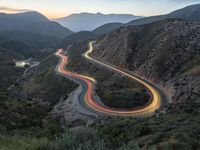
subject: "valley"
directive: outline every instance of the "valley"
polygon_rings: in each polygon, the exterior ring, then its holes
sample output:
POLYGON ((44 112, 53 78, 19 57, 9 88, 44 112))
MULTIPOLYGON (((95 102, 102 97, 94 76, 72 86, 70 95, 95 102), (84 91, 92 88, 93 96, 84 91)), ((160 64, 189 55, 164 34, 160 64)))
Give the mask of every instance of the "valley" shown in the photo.
POLYGON ((148 17, 140 15, 92 13, 77 13, 58 19, 50 19, 38 12, 32 11, 13 13, 0 13, 0 134, 0 149, 5 150, 130 150, 198 150, 200 146, 200 108, 200 18, 199 14, 200 4, 194 4, 165 14, 148 17), (34 65, 30 65, 19 64, 31 59, 34 65))

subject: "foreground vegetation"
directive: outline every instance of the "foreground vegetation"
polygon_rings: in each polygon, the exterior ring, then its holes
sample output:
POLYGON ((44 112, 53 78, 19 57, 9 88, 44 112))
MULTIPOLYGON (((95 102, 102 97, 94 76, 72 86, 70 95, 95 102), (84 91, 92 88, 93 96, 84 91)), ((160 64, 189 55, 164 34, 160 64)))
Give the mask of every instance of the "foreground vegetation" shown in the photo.
POLYGON ((200 132, 199 126, 200 122, 199 117, 198 117, 200 113, 199 109, 200 105, 196 103, 182 103, 184 104, 169 105, 168 109, 166 114, 162 114, 158 117, 154 117, 142 119, 120 118, 110 118, 105 120, 105 122, 101 123, 97 127, 100 133, 105 139, 106 143, 110 146, 114 148, 121 145, 122 143, 127 142, 127 146, 131 148, 137 147, 143 149, 172 149, 176 150, 183 149, 185 150, 196 149, 200 146, 199 138, 200 132))
POLYGON ((147 150, 151 149, 172 150, 197 150, 200 145, 199 139, 200 131, 199 126, 200 122, 199 117, 200 113, 199 109, 200 105, 198 104, 185 103, 183 104, 177 104, 177 106, 171 105, 168 108, 166 114, 162 114, 158 117, 154 117, 141 119, 114 117, 104 118, 103 121, 98 122, 98 121, 93 124, 88 128, 82 128, 72 129, 70 132, 68 131, 55 141, 49 145, 54 147, 52 149, 86 149, 90 150, 95 149, 121 149, 125 150, 130 149, 142 149, 147 150))
POLYGON ((106 117, 101 120, 97 120, 88 126, 88 125, 83 124, 78 127, 75 127, 63 129, 53 120, 47 117, 43 118, 46 114, 46 110, 36 104, 29 102, 18 102, 11 100, 1 93, 1 102, 0 138, 0 149, 18 150, 27 149, 33 150, 38 149, 47 149, 56 150, 65 149, 76 150, 81 149, 85 150, 120 149, 138 149, 138 150, 142 149, 146 150, 150 149, 173 150, 177 150, 181 149, 186 150, 197 150, 200 145, 199 139, 200 131, 199 126, 200 122, 199 117, 200 113, 199 109, 200 105, 196 103, 188 103, 173 105, 169 105, 166 114, 162 114, 149 118, 139 119, 119 117, 106 117))
POLYGON ((53 138, 62 131, 62 130, 59 125, 56 121, 48 117, 48 110, 35 102, 31 101, 18 100, 12 97, 11 99, 10 95, 6 92, 1 90, 0 95, 0 149, 35 149, 39 148, 41 145, 47 143, 49 139, 53 138))

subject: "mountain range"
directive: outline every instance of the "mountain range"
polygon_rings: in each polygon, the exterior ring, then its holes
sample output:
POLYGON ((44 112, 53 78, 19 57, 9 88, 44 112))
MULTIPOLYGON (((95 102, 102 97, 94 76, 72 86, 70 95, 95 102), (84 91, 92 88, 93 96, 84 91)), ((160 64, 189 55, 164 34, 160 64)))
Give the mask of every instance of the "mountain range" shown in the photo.
POLYGON ((136 19, 131 21, 127 23, 122 23, 118 22, 105 24, 99 27, 98 27, 92 31, 82 32, 78 32, 73 34, 73 35, 62 40, 61 45, 65 47, 67 47, 67 45, 72 43, 73 42, 82 40, 83 41, 85 37, 85 40, 92 39, 101 35, 106 34, 117 29, 121 27, 128 26, 133 26, 142 25, 159 21, 159 20, 163 20, 171 18, 176 18, 191 21, 200 21, 200 15, 197 14, 200 14, 200 4, 195 4, 197 5, 192 5, 175 11, 165 15, 160 16, 146 17, 140 19, 136 19), (70 37, 74 37, 72 41, 70 37), (93 35, 96 34, 96 36, 93 35), (84 33, 85 35, 84 37, 84 33))
POLYGON ((25 13, 9 14, 0 13, 0 37, 25 43, 27 45, 32 49, 37 50, 46 49, 44 48, 50 49, 54 48, 58 41, 67 36, 73 34, 73 32, 66 28, 62 26, 58 23, 51 21, 41 14, 37 12, 23 12, 25 13))
POLYGON ((75 32, 82 31, 89 31, 94 30, 94 29, 107 23, 119 22, 124 23, 128 22, 135 19, 142 18, 141 16, 136 16, 129 14, 111 14, 93 13, 82 13, 78 14, 73 14, 66 17, 61 18, 53 20, 68 28, 75 32))
POLYGON ((141 25, 151 23, 157 21, 166 19, 171 18, 177 18, 192 21, 199 21, 200 19, 200 4, 196 4, 194 5, 188 6, 184 8, 177 10, 165 15, 153 16, 149 17, 145 17, 133 20, 129 22, 124 24, 122 23, 113 23, 105 24, 99 27, 92 31, 99 34, 102 34, 107 33, 116 29, 122 26, 130 26, 141 25))
POLYGON ((62 38, 68 35, 74 33, 68 29, 63 27, 59 24, 55 22, 53 22, 49 20, 44 16, 37 12, 24 12, 26 13, 9 14, 5 14, 1 13, 0 16, 0 22, 1 20, 0 28, 0 32, 7 31, 11 31, 15 30, 22 31, 30 32, 36 34, 44 36, 52 36, 60 38, 62 38))

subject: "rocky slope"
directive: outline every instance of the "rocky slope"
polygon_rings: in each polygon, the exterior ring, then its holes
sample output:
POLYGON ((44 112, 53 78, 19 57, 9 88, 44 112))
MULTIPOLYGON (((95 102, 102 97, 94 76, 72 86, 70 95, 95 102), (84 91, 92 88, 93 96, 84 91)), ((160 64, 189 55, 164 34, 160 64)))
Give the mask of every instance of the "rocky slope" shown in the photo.
POLYGON ((95 50, 93 53, 93 57, 94 57, 126 69, 130 70, 134 73, 148 80, 156 83, 162 87, 166 91, 170 97, 172 101, 176 102, 189 101, 199 101, 199 97, 200 87, 199 89, 200 79, 200 69, 199 65, 200 61, 200 22, 190 22, 178 20, 165 20, 154 23, 141 26, 137 26, 123 27, 117 30, 106 35, 102 38, 97 41, 95 45, 95 50))

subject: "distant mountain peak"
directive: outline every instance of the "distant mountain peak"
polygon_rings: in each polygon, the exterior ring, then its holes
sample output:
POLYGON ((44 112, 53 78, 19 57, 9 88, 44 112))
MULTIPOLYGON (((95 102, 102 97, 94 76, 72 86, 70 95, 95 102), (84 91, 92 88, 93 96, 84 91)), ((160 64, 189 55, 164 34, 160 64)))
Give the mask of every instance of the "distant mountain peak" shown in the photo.
POLYGON ((118 22, 125 23, 135 19, 141 18, 141 16, 136 16, 129 14, 104 14, 100 12, 94 13, 82 12, 84 13, 78 13, 69 15, 69 16, 57 19, 55 19, 55 21, 72 30, 77 32, 80 31, 89 31, 93 30, 98 27, 108 23, 118 22))
POLYGON ((40 13, 36 11, 26 11, 28 12, 17 13, 13 15, 24 17, 30 17, 30 19, 36 19, 43 20, 47 20, 49 19, 40 13))
POLYGON ((73 33, 73 32, 68 29, 63 27, 57 23, 55 22, 50 21, 50 20, 41 14, 35 11, 30 11, 26 12, 13 14, 4 14, 0 15, 0 32, 7 31, 13 31, 13 30, 17 31, 21 31, 30 32, 36 34, 38 34, 44 36, 52 36, 60 38, 63 38, 73 33))

